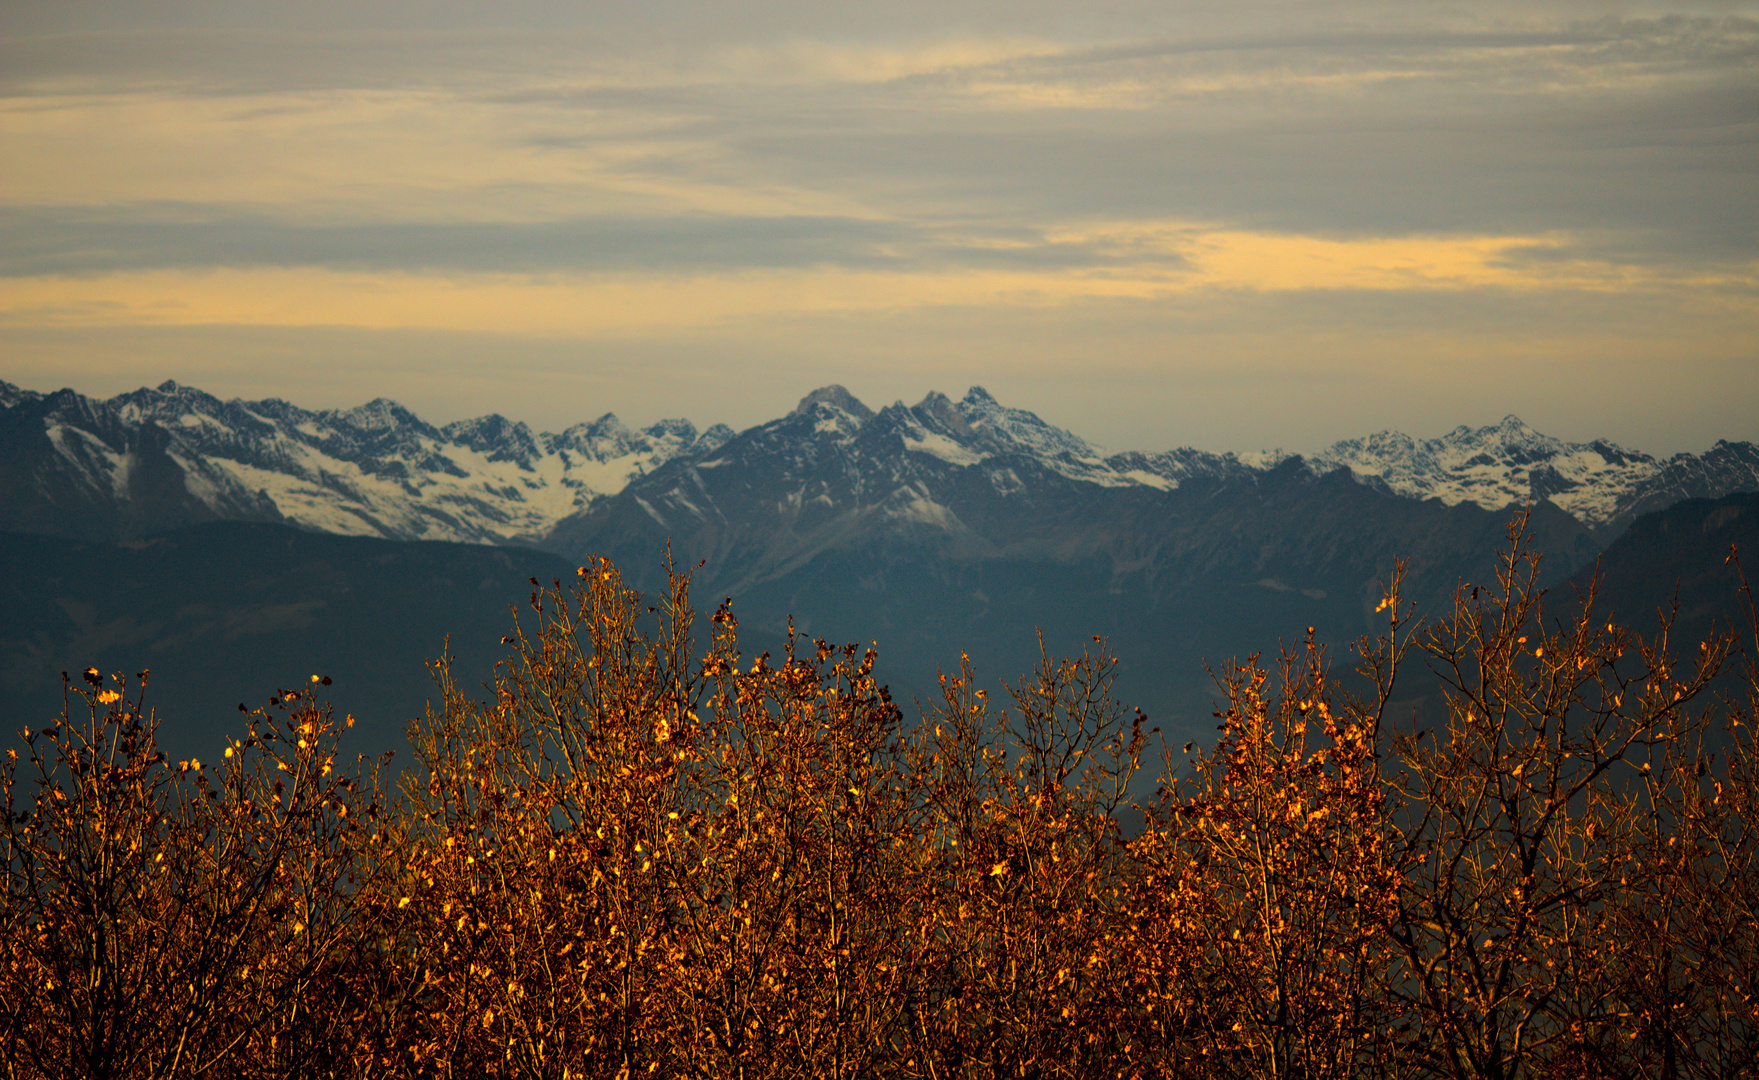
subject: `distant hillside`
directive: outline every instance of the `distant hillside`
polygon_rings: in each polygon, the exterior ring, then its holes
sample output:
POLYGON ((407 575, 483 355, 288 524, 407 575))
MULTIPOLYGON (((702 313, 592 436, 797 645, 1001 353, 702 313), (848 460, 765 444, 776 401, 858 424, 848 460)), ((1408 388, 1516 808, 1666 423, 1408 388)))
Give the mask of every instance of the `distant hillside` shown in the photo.
MULTIPOLYGON (((210 523, 115 547, 0 532, 0 729, 36 726, 59 708, 60 671, 152 669, 150 697, 168 717, 167 745, 197 755, 233 726, 239 701, 260 704, 277 689, 328 673, 335 702, 361 720, 350 740, 359 753, 403 748, 402 731, 433 691, 425 667, 450 638, 462 683, 475 689, 505 652, 499 641, 531 590, 527 579, 571 578, 575 563, 531 549, 329 536, 275 525, 210 523)), ((880 643, 881 672, 903 702, 933 693, 934 672, 969 652, 988 686, 1021 675, 1035 659, 1039 628, 1053 652, 1077 651, 1093 634, 1105 634, 1122 659, 1120 692, 1168 727, 1194 737, 1208 730, 1212 686, 1203 667, 1295 639, 1312 624, 1343 660, 1343 647, 1374 625, 1364 598, 1398 553, 1391 539, 1372 549, 1352 544, 1353 520, 1394 507, 1434 519, 1388 531, 1431 538, 1406 554, 1435 563, 1418 580, 1423 613, 1437 614, 1456 581, 1487 580, 1503 520, 1475 507, 1392 500, 1368 487, 1291 475, 1291 491, 1216 502, 1207 520, 1211 537, 1267 534, 1284 512, 1306 523, 1283 554, 1168 536, 1174 556, 1121 579, 1112 560, 948 559, 942 550, 899 544, 829 552, 733 594, 748 652, 779 648, 789 614, 806 634, 880 643)), ((1682 607, 1674 638, 1680 649, 1741 618, 1733 571, 1723 562, 1732 541, 1759 565, 1759 493, 1686 501, 1640 519, 1600 557, 1600 610, 1648 633, 1678 587, 1682 607)), ((633 579, 655 583, 653 549, 631 543, 612 551, 633 579)), ((1540 548, 1572 541, 1572 521, 1536 518, 1540 548)), ((722 598, 707 567, 694 596, 705 615, 722 598)), ((1588 568, 1572 581, 1585 588, 1588 568)))
MULTIPOLYGON (((61 670, 152 671, 149 699, 167 716, 166 746, 199 756, 235 727, 238 703, 262 704, 276 689, 303 684, 315 672, 333 677, 332 698, 361 721, 348 739, 357 753, 403 748, 402 730, 433 692, 424 666, 450 640, 461 684, 475 690, 506 651, 499 643, 531 591, 527 578, 571 580, 575 563, 529 549, 330 536, 267 524, 211 523, 120 545, 82 544, 19 534, 0 534, 0 730, 39 725, 59 708, 61 670)), ((781 649, 790 614, 803 633, 840 642, 878 640, 882 675, 902 704, 933 695, 936 669, 951 669, 969 652, 986 686, 1021 677, 1036 661, 1038 629, 1054 654, 1073 653, 1102 633, 1122 659, 1119 694, 1188 739, 1208 731, 1213 687, 1204 667, 1296 639, 1309 624, 1340 648, 1371 627, 1367 588, 1392 565, 1393 548, 1353 545, 1356 519, 1388 501, 1426 517, 1425 531, 1445 545, 1421 549, 1486 569, 1503 522, 1485 510, 1401 501, 1345 480, 1292 477, 1295 493, 1215 507, 1211 539, 1163 568, 1120 578, 1111 559, 1060 560, 1050 556, 950 560, 932 546, 886 545, 821 553, 787 574, 731 591, 748 655, 781 649), (1223 537, 1262 530, 1276 514, 1292 508, 1309 522, 1307 532, 1274 560, 1223 537)), ((654 588, 660 571, 656 547, 629 545, 613 552, 632 580, 654 588)), ((706 616, 726 594, 706 567, 693 596, 706 616)), ((1443 596, 1459 578, 1452 569, 1432 568, 1426 594, 1443 596)), ((1551 509, 1554 542, 1580 534, 1573 520, 1551 509)))
POLYGON ((498 642, 513 624, 508 605, 522 603, 531 590, 526 578, 573 577, 573 567, 556 556, 526 549, 431 542, 392 542, 318 534, 275 525, 211 523, 120 546, 78 543, 0 532, 0 730, 37 727, 60 709, 62 670, 74 674, 90 663, 105 672, 151 670, 148 698, 167 717, 164 745, 176 754, 212 754, 223 734, 236 731, 240 701, 259 707, 279 688, 306 685, 311 674, 331 675, 333 701, 360 721, 346 741, 351 752, 403 751, 403 726, 421 710, 432 689, 424 663, 442 652, 449 634, 461 684, 479 684, 506 650, 498 642))
MULTIPOLYGON (((1598 559, 1601 583, 1596 610, 1649 636, 1657 629, 1659 615, 1671 610, 1677 595, 1679 607, 1672 635, 1676 655, 1688 654, 1713 633, 1735 629, 1749 650, 1755 647, 1736 568, 1726 562, 1731 546, 1738 548, 1748 581, 1759 589, 1759 493, 1738 493, 1715 499, 1688 499, 1639 518, 1598 559)), ((1597 567, 1592 564, 1576 572, 1571 583, 1585 590, 1597 567)))

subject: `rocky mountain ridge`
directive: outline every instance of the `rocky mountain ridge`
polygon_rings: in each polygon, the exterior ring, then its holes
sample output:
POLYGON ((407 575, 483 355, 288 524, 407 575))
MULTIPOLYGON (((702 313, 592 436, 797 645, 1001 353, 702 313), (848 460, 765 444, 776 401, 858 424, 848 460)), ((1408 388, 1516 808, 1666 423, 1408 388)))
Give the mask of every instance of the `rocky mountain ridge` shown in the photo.
POLYGON ((1187 484, 1258 483, 1277 470, 1294 467, 1316 477, 1344 468, 1358 483, 1401 497, 1491 509, 1549 500, 1606 543, 1639 514, 1680 500, 1759 488, 1759 448, 1744 442, 1719 442, 1706 452, 1660 459, 1606 442, 1570 443, 1537 433, 1515 417, 1421 441, 1392 430, 1342 442, 1307 458, 1277 450, 1245 455, 1192 450, 1110 453, 1024 409, 1005 407, 979 386, 957 401, 935 391, 913 407, 898 402, 875 412, 838 385, 812 392, 787 416, 739 433, 721 424, 700 432, 688 420, 667 420, 633 431, 611 413, 551 434, 496 414, 437 426, 383 397, 351 410, 308 411, 283 400, 228 401, 170 382, 101 400, 66 390, 44 395, 0 381, 0 520, 14 529, 74 537, 119 539, 208 520, 281 521, 322 532, 390 538, 533 544, 571 552, 585 532, 581 521, 627 490, 658 524, 711 511, 701 496, 710 470, 760 470, 776 501, 795 500, 808 536, 829 527, 932 528, 955 538, 970 532, 930 488, 954 483, 987 485, 998 496, 1022 494, 1030 473, 1100 489, 1172 492, 1187 484))
POLYGON ((1406 497, 1439 499, 1450 506, 1467 501, 1488 508, 1548 500, 1609 540, 1639 515, 1686 498, 1713 498, 1733 491, 1752 490, 1759 479, 1759 450, 1752 443, 1720 441, 1703 454, 1681 453, 1663 461, 1600 439, 1580 445, 1540 434, 1511 414, 1499 424, 1475 429, 1462 426, 1439 438, 1418 441, 1394 430, 1339 442, 1308 461, 1313 469, 1348 468, 1356 479, 1406 497))
POLYGON ((611 413, 556 433, 535 433, 526 425, 495 414, 437 427, 383 397, 351 410, 307 411, 280 399, 224 401, 170 381, 105 400, 89 399, 68 389, 44 396, 0 382, 0 518, 11 528, 91 539, 114 539, 210 520, 281 521, 322 532, 400 539, 435 539, 482 543, 537 542, 561 519, 680 453, 712 449, 734 434, 722 425, 701 433, 686 420, 667 420, 633 431, 611 413))
POLYGON ((524 592, 469 552, 423 555, 432 540, 466 541, 479 554, 567 568, 589 553, 612 556, 639 589, 663 584, 662 551, 695 572, 693 594, 704 608, 731 596, 752 651, 784 648, 789 628, 836 641, 879 640, 900 694, 933 693, 934 674, 967 653, 991 677, 1029 669, 1040 644, 1063 653, 1104 634, 1124 658, 1119 692, 1190 732, 1203 731, 1213 689, 1204 666, 1269 648, 1308 627, 1336 646, 1376 628, 1381 583, 1400 560, 1407 566, 1403 595, 1425 615, 1447 610, 1460 583, 1492 581, 1513 504, 1537 500, 1527 524, 1551 585, 1593 562, 1627 519, 1654 506, 1759 489, 1759 457, 1751 443, 1720 443, 1704 454, 1660 460, 1606 443, 1571 444, 1541 436, 1514 419, 1421 442, 1392 432, 1340 443, 1321 455, 1109 452, 981 390, 872 409, 838 386, 814 391, 783 417, 737 432, 671 420, 633 431, 612 415, 548 434, 496 415, 437 426, 384 399, 351 410, 307 411, 283 401, 226 402, 174 383, 98 401, 67 390, 45 396, 0 382, 0 530, 12 532, 24 566, 60 565, 61 584, 11 590, 41 626, 0 650, 18 685, 58 671, 134 625, 140 647, 171 656, 198 630, 206 643, 187 664, 269 665, 274 649, 248 650, 245 629, 287 624, 273 648, 308 648, 314 664, 335 633, 300 614, 320 600, 339 622, 395 626, 415 656, 421 632, 436 652, 457 620, 445 605, 469 593, 482 622, 524 592), (174 534, 179 557, 140 611, 109 612, 79 588, 81 561, 44 554, 41 536, 65 537, 100 566, 118 542, 143 550, 174 534), (367 589, 382 558, 409 564, 403 584, 430 606, 367 589), (299 575, 278 562, 263 568, 244 549, 298 554, 299 575), (224 597, 237 590, 260 598, 254 613, 230 612, 224 597), (185 588, 215 594, 204 601, 178 600, 185 588))

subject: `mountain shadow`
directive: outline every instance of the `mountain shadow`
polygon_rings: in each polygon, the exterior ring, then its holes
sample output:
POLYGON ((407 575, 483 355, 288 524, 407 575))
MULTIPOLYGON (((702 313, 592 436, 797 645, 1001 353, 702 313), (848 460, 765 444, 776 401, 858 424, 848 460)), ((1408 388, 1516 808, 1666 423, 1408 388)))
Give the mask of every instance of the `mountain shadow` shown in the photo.
POLYGON ((163 715, 162 746, 174 756, 211 756, 239 729, 238 704, 260 707, 278 690, 309 686, 313 673, 332 677, 329 693, 337 708, 358 718, 342 747, 350 754, 397 750, 399 762, 409 759, 403 728, 435 693, 425 665, 450 645, 460 686, 477 687, 507 651, 499 642, 512 626, 510 607, 527 599, 529 579, 572 578, 574 567, 556 556, 527 549, 434 542, 395 542, 320 534, 269 524, 209 523, 121 545, 87 544, 0 532, 0 728, 41 727, 62 706, 62 671, 76 679, 88 664, 107 674, 150 670, 146 701, 163 715))

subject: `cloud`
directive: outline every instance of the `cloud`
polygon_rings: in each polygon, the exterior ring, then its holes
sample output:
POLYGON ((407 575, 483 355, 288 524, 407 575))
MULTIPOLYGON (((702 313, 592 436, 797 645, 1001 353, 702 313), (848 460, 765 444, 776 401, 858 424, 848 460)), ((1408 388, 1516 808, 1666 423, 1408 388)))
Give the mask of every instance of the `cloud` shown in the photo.
POLYGON ((1526 19, 1499 26, 1388 18, 1386 27, 1359 22, 1381 6, 1337 7, 1333 25, 1315 25, 1311 8, 1286 6, 1306 20, 1252 31, 1214 18, 1192 20, 1189 32, 1102 43, 1019 35, 868 41, 739 32, 727 40, 654 41, 635 19, 630 42, 616 40, 617 21, 586 31, 390 32, 159 31, 123 36, 28 38, 5 48, 54 58, 0 65, 12 85, 0 178, 14 201, 125 203, 190 200, 268 202, 345 217, 576 219, 604 216, 834 217, 907 223, 1004 221, 1039 228, 1103 220, 1180 218, 1283 231, 1437 234, 1628 228, 1731 249, 1758 239, 1749 206, 1759 148, 1759 90, 1749 75, 1759 51, 1759 23, 1739 18, 1526 19))
POLYGON ((141 357, 141 383, 179 376, 169 342, 242 342, 235 382, 272 383, 273 365, 344 340, 348 358, 329 375, 394 396, 410 369, 370 353, 413 355, 442 339, 461 403, 495 391, 467 370, 473 363, 555 384, 568 355, 601 386, 644 395, 647 365, 711 387, 704 401, 746 401, 746 375, 790 400, 811 386, 880 371, 1005 387, 1029 407, 1049 395, 1099 425, 1106 410, 1137 410, 1135 446, 1208 441, 1230 424, 1347 435, 1366 422, 1401 427, 1396 408, 1440 412, 1504 395, 1485 415, 1544 413, 1511 399, 1541 392, 1566 420, 1570 393, 1626 424, 1663 399, 1682 441, 1710 422, 1669 388, 1715 384, 1718 403, 1750 398, 1759 273, 1759 25, 1752 2, 1280 0, 1254 3, 910 0, 862 7, 778 0, 657 0, 637 5, 306 0, 67 0, 0 10, 0 333, 30 356, 103 367, 100 348, 141 357), (1510 380, 1550 356, 1562 358, 1548 382, 1510 380), (1510 359, 1481 395, 1471 368, 1510 359), (1646 381, 1645 358, 1676 372, 1667 388, 1646 381), (1620 380, 1595 381, 1601 355, 1620 380), (1624 409, 1617 386, 1644 387, 1624 409))
POLYGON ((157 269, 180 270, 312 267, 326 270, 527 274, 614 272, 711 274, 738 270, 828 267, 877 270, 969 268, 1051 270, 1153 265, 1164 270, 1186 266, 1180 253, 1127 236, 1051 236, 1032 228, 969 228, 825 217, 592 218, 518 222, 431 221, 322 223, 287 221, 265 214, 241 214, 233 208, 159 204, 116 207, 0 207, 0 229, 8 238, 0 253, 0 277, 85 276, 157 269))

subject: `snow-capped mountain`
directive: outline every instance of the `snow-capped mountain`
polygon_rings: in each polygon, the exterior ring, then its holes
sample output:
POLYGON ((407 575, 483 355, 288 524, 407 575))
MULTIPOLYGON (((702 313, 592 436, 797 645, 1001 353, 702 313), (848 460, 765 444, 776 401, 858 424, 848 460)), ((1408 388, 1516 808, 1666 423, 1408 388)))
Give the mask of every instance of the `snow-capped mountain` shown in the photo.
POLYGON ((1419 442, 1400 432, 1385 431, 1363 438, 1340 441, 1308 462, 1313 469, 1348 468, 1356 479, 1406 497, 1439 499, 1450 506, 1468 501, 1489 509, 1547 499, 1596 531, 1616 533, 1638 514, 1690 497, 1717 497, 1730 491, 1751 490, 1759 479, 1759 454, 1753 444, 1720 442, 1703 455, 1679 454, 1665 461, 1600 440, 1585 444, 1571 443, 1540 434, 1511 414, 1499 424, 1475 429, 1462 426, 1444 436, 1419 442))
MULTIPOLYGON (((904 426, 904 450, 933 457, 954 465, 973 465, 994 457, 1025 456, 1066 478, 1107 487, 1143 486, 1168 491, 1192 476, 1237 476, 1254 467, 1269 468, 1289 456, 1271 452, 1251 464, 1234 454, 1216 454, 1186 448, 1156 453, 1128 452, 1111 455, 1074 434, 1050 425, 1029 411, 1001 406, 983 387, 972 387, 963 399, 955 403, 939 392, 930 393, 919 405, 907 408, 900 402, 884 411, 904 426)), ((809 395, 802 407, 816 399, 809 395)))
POLYGON ((348 410, 308 411, 282 400, 224 401, 172 382, 98 401, 67 390, 45 395, 0 382, 0 528, 71 536, 121 538, 205 520, 286 521, 312 530, 389 538, 537 544, 574 554, 614 516, 613 495, 662 529, 716 521, 715 544, 753 544, 761 532, 767 560, 785 562, 867 529, 927 529, 988 551, 1005 535, 1041 534, 1044 516, 1013 518, 1018 505, 1085 506, 1040 542, 1067 553, 1082 549, 1072 536, 1102 528, 1115 509, 1189 487, 1259 483, 1290 468, 1317 478, 1343 469, 1359 483, 1392 496, 1493 509, 1548 500, 1606 543, 1638 514, 1684 499, 1759 488, 1759 447, 1722 441, 1706 453, 1661 460, 1605 442, 1570 443, 1537 433, 1515 418, 1422 441, 1391 431, 1338 443, 1309 459, 1275 450, 1244 456, 1194 450, 1110 453, 1028 411, 1003 405, 978 386, 956 401, 936 391, 912 407, 899 402, 875 412, 838 385, 812 392, 788 415, 738 434, 721 424, 702 432, 683 419, 631 431, 611 413, 556 433, 540 433, 497 414, 436 427, 386 398, 348 410))
POLYGON ((0 428, 7 448, 0 457, 0 498, 10 528, 64 533, 149 531, 200 520, 279 520, 330 533, 476 542, 538 541, 558 522, 678 454, 715 447, 733 435, 724 425, 699 434, 689 421, 669 420, 632 432, 611 413, 558 433, 538 433, 496 414, 435 428, 393 401, 379 399, 348 411, 308 411, 278 399, 224 402, 198 390, 167 383, 100 401, 67 390, 44 396, 0 382, 0 428))
POLYGON ((1535 433, 1517 420, 1420 441, 1393 432, 1339 443, 1321 455, 1110 452, 978 389, 871 409, 841 387, 820 388, 781 418, 737 432, 669 420, 635 432, 610 415, 549 434, 497 415, 438 426, 387 400, 339 411, 308 411, 283 401, 226 401, 171 383, 99 401, 67 390, 45 395, 0 382, 0 528, 21 551, 41 534, 79 541, 67 560, 14 561, 17 581, 99 563, 103 588, 42 580, 29 605, 36 628, 0 642, 0 703, 7 671, 52 674, 85 657, 50 661, 40 642, 73 632, 87 653, 126 638, 167 657, 192 640, 236 658, 235 637, 279 626, 366 654, 439 607, 395 603, 368 634, 341 634, 370 590, 353 584, 399 565, 452 568, 404 587, 482 600, 515 564, 546 574, 530 550, 483 559, 451 549, 309 535, 249 523, 290 523, 314 533, 537 546, 568 560, 608 554, 641 590, 664 586, 661 551, 694 572, 693 595, 705 606, 731 596, 755 649, 783 647, 789 628, 839 641, 879 639, 904 684, 933 693, 934 673, 967 652, 994 677, 1035 662, 1040 630, 1052 650, 1108 635, 1130 663, 1120 683, 1135 700, 1191 726, 1207 722, 1212 687, 1202 666, 1271 647, 1307 626, 1333 644, 1373 631, 1381 581, 1398 560, 1407 565, 1402 594, 1424 614, 1447 610, 1460 583, 1491 580, 1511 504, 1536 503, 1529 526, 1552 584, 1591 562, 1634 516, 1688 499, 1759 490, 1759 448, 1735 442, 1661 461, 1605 443, 1571 444, 1535 433), (182 551, 177 571, 205 579, 135 588, 131 559, 102 552, 182 551), (229 591, 286 598, 247 611, 213 588, 242 574, 250 584, 229 591))
POLYGON ((687 538, 691 557, 708 559, 717 582, 735 588, 780 574, 828 549, 844 549, 889 536, 911 544, 929 538, 952 557, 985 557, 1026 549, 1079 556, 1092 550, 1094 533, 1114 534, 1120 528, 1119 512, 1133 501, 1160 499, 1193 482, 1248 481, 1265 473, 1233 456, 1192 451, 1110 454, 1024 410, 1005 407, 979 386, 956 402, 936 391, 912 407, 900 401, 875 412, 838 385, 812 392, 790 414, 740 433, 712 452, 683 454, 630 483, 616 498, 596 503, 559 524, 545 546, 571 554, 655 544, 670 536, 687 538))

